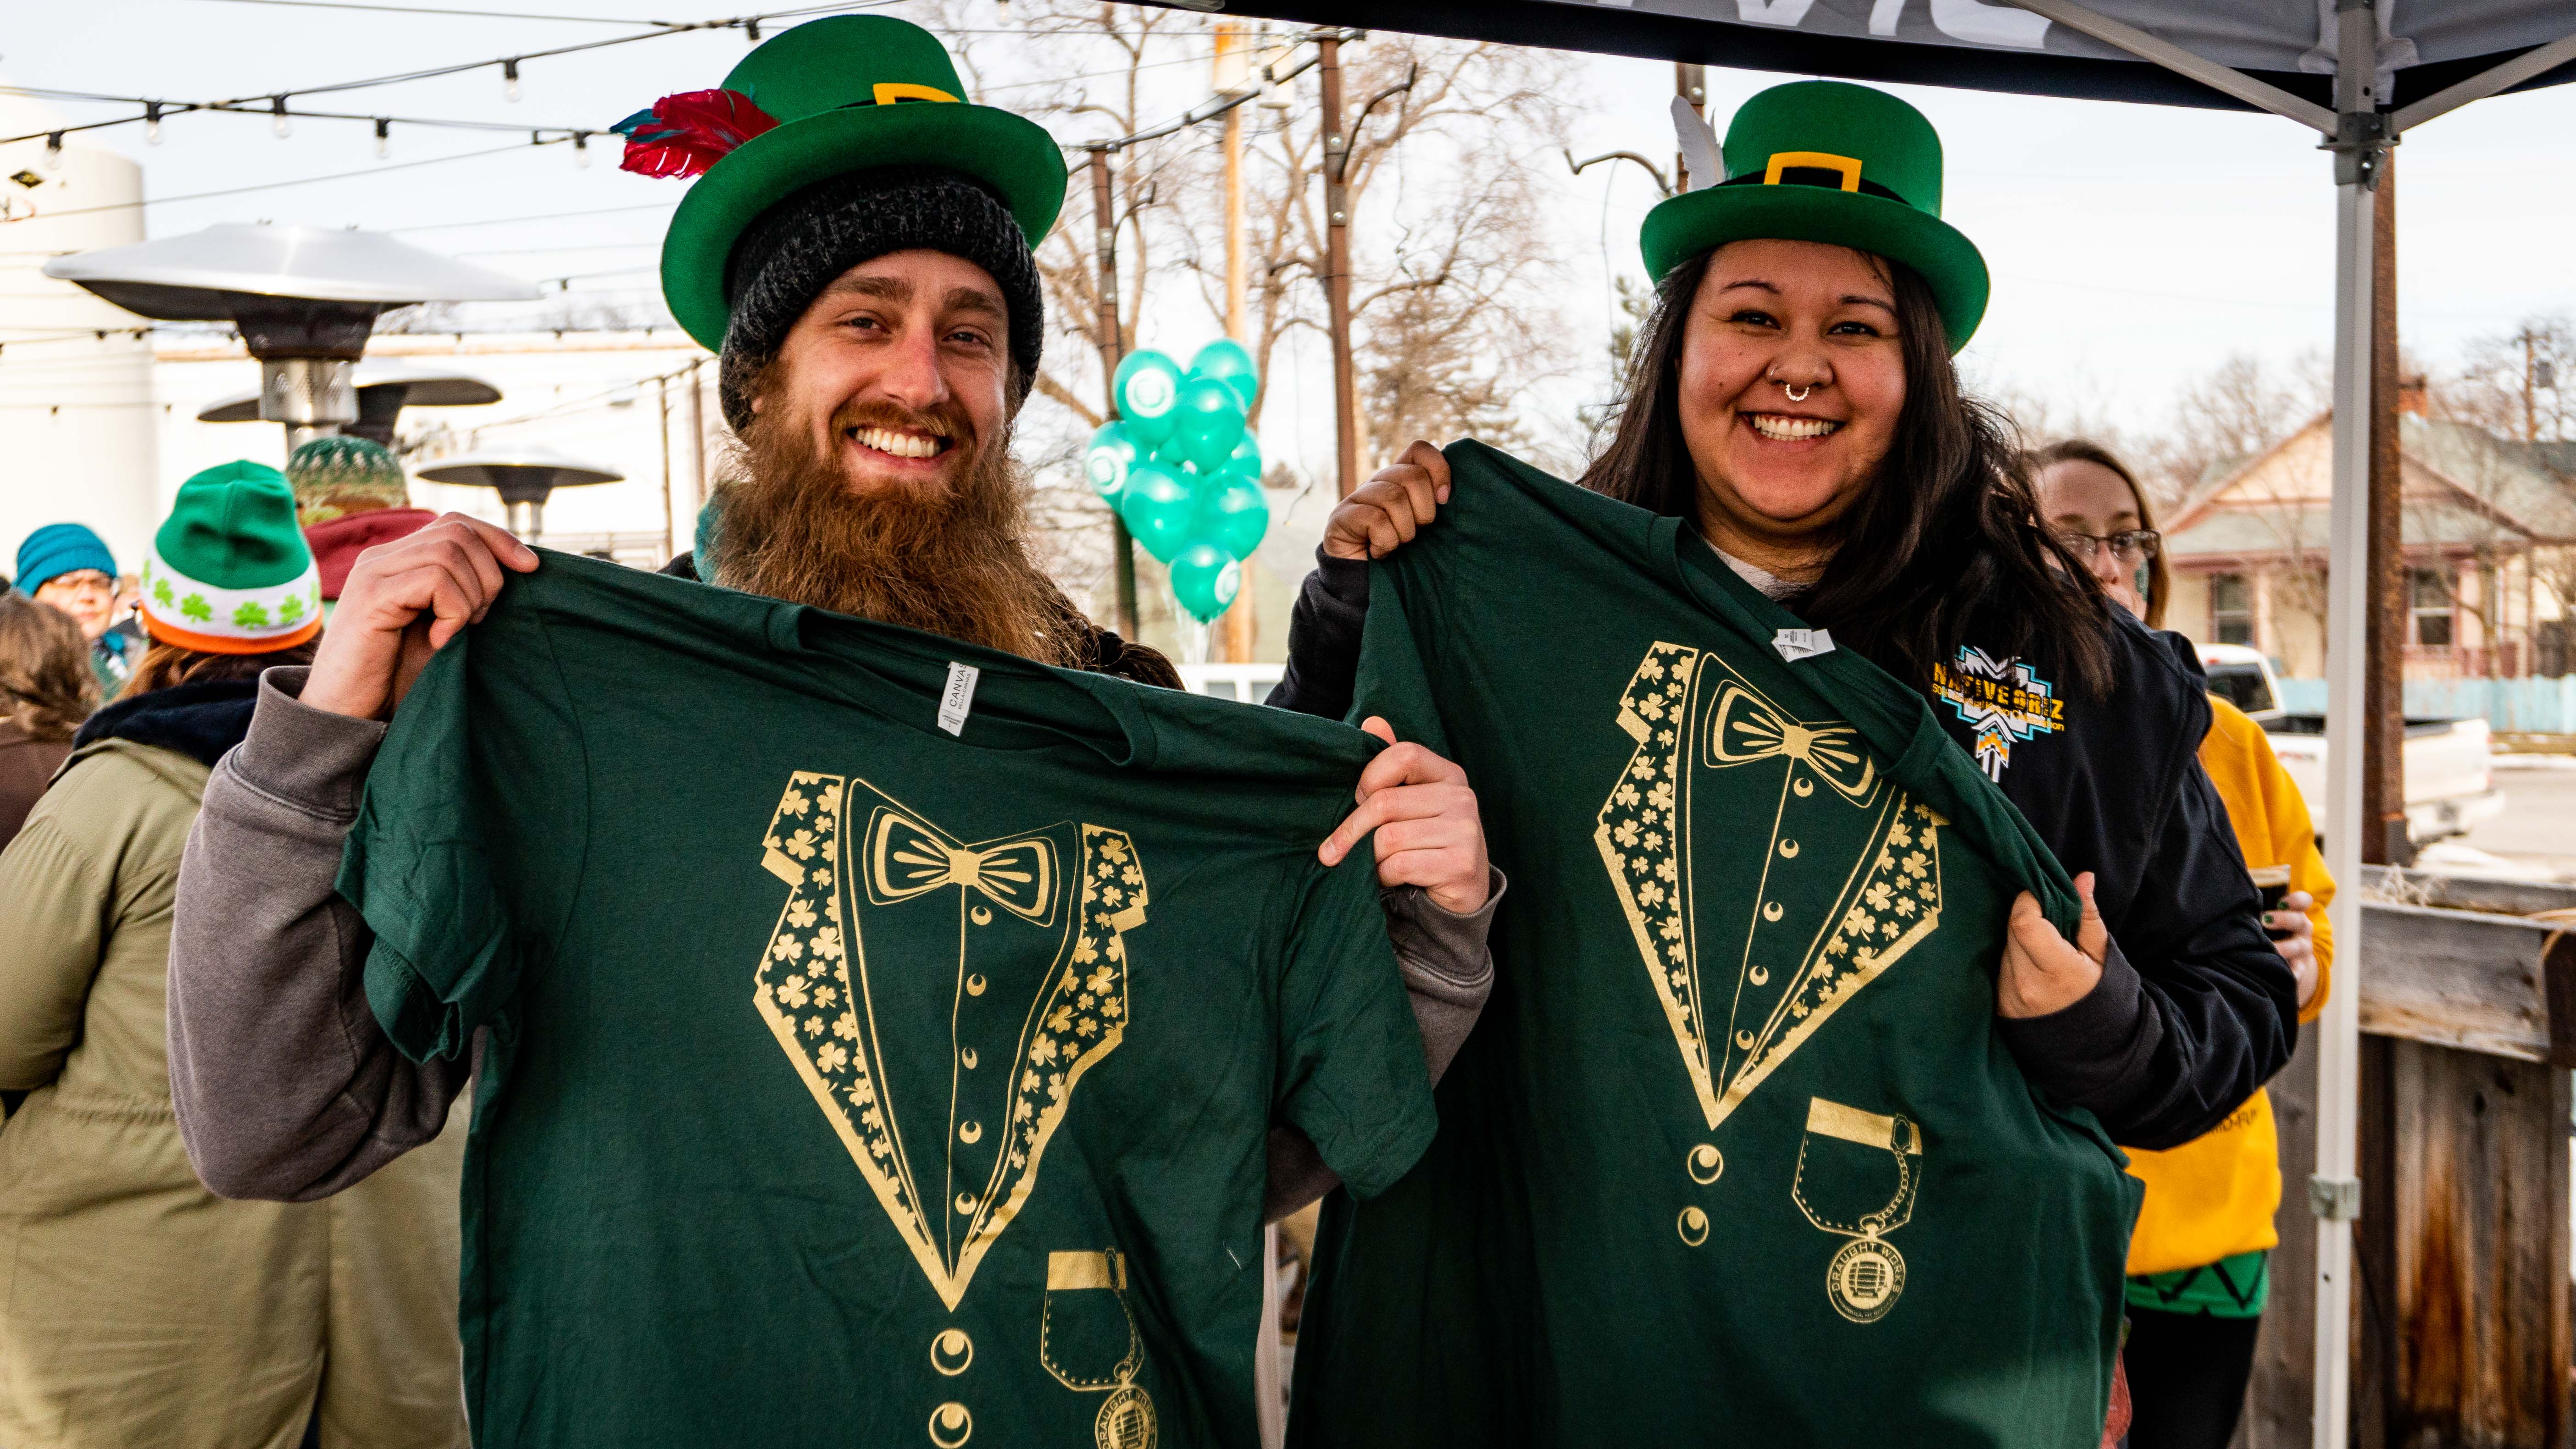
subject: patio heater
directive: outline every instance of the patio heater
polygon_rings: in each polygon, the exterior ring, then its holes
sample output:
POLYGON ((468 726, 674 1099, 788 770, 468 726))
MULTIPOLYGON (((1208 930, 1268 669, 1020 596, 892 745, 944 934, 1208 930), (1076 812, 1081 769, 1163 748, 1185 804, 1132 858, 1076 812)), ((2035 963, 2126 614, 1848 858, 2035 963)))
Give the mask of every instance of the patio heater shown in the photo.
POLYGON ((544 503, 555 488, 617 482, 626 476, 610 468, 584 463, 540 446, 477 452, 415 469, 416 476, 428 482, 486 487, 497 490, 507 508, 507 528, 524 542, 534 543, 542 537, 544 503))
POLYGON ((153 320, 217 322, 233 325, 263 369, 256 416, 286 425, 288 450, 360 420, 352 373, 379 315, 419 303, 535 299, 538 289, 518 278, 421 250, 381 233, 286 225, 230 223, 186 235, 58 257, 44 264, 45 275, 73 282, 118 306, 153 320))
MULTIPOLYGON (((356 398, 356 419, 342 426, 340 431, 391 448, 398 415, 404 407, 480 406, 500 402, 501 390, 483 379, 460 373, 415 367, 383 359, 361 359, 353 369, 352 382, 356 398)), ((206 405, 196 415, 197 421, 219 423, 260 421, 263 390, 251 390, 224 397, 206 405)))

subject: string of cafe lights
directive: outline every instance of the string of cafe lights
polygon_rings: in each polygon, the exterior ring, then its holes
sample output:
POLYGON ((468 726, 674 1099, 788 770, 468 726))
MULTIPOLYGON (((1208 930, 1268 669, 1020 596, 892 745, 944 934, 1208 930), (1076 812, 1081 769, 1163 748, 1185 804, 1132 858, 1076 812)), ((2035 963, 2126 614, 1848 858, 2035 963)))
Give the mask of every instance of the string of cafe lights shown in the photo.
POLYGON ((149 143, 158 144, 163 121, 194 112, 245 112, 269 115, 280 138, 289 135, 297 118, 373 123, 382 152, 392 124, 520 131, 576 140, 576 151, 587 151, 580 143, 603 128, 527 127, 509 123, 455 121, 301 109, 290 104, 295 97, 342 93, 492 69, 500 71, 505 99, 516 102, 521 96, 520 67, 527 62, 679 35, 724 30, 741 30, 749 42, 758 43, 767 24, 827 14, 883 9, 899 0, 841 0, 835 3, 696 21, 652 21, 650 29, 618 36, 390 74, 209 101, 185 101, 9 87, 8 92, 38 97, 100 101, 140 107, 134 112, 97 121, 48 128, 0 139, 2 145, 44 138, 50 162, 58 158, 64 136, 87 131, 142 124, 149 143))

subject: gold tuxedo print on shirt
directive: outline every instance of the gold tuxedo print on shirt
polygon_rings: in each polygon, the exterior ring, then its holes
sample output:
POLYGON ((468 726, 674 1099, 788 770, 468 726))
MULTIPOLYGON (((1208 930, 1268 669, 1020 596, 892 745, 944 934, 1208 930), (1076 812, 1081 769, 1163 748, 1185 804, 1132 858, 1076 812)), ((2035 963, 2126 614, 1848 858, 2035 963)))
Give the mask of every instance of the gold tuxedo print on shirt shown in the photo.
MULTIPOLYGON (((1880 776, 1855 730, 1842 722, 1798 720, 1720 659, 1690 645, 1653 643, 1622 693, 1616 721, 1636 747, 1597 819, 1595 840, 1709 1128, 1713 1131, 1842 1007, 1937 928, 1941 908, 1940 817, 1880 776)), ((1683 1164, 1691 1181, 1706 1187, 1724 1171, 1723 1150, 1712 1141, 1692 1147, 1683 1164)), ((1712 1226, 1704 1208, 1684 1207, 1675 1228, 1688 1247, 1705 1244, 1712 1226)))
POLYGON ((1041 1158, 1084 1072, 1118 1047, 1131 1014, 1124 933, 1144 924, 1148 889, 1132 840, 1116 828, 1067 823, 966 843, 863 780, 800 770, 791 775, 763 840, 763 866, 791 888, 755 973, 754 1004, 944 1304, 955 1310, 987 1249, 1007 1229, 1034 1187, 1041 1158))

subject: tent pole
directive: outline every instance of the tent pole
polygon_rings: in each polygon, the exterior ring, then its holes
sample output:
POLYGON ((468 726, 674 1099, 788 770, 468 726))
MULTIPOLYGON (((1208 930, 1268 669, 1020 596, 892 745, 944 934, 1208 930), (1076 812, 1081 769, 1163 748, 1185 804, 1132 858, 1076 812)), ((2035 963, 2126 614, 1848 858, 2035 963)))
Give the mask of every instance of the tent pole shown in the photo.
POLYGON ((2392 118, 2391 130, 2398 134, 2435 117, 2538 76, 2576 58, 2576 35, 2571 35, 2532 50, 2399 109, 2392 118))
POLYGON ((2308 1196, 2318 1222, 2313 1431, 2317 1449, 2343 1449, 2350 1441, 2352 1225, 2360 1206, 2358 1167, 2359 1006, 2365 949, 2361 931, 2364 744, 2370 591, 2367 565, 2376 169, 2388 134, 2375 96, 2377 23, 2373 0, 2339 0, 2335 132, 2336 239, 2332 497, 2328 581, 2326 859, 2339 888, 2330 910, 2336 948, 2335 988, 2320 1024, 2316 1168, 2308 1196))

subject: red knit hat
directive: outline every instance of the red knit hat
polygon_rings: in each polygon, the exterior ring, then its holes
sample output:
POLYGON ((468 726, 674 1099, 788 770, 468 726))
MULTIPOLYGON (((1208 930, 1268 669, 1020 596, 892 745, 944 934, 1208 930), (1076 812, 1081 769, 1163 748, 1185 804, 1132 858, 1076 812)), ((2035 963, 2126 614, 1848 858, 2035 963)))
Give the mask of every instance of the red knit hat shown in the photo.
POLYGON ((359 555, 368 548, 409 535, 433 521, 436 515, 428 510, 413 508, 388 508, 348 514, 305 528, 304 533, 320 573, 321 597, 327 601, 337 600, 359 555))

